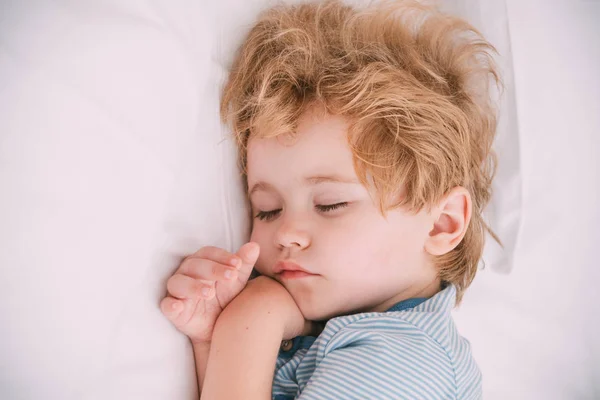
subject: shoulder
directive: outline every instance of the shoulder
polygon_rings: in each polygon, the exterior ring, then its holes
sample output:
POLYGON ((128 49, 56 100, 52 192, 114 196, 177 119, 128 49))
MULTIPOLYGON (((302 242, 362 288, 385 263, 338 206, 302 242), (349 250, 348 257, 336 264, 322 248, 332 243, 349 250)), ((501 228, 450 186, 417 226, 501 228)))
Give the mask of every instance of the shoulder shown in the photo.
MULTIPOLYGON (((385 388, 396 396, 404 395, 408 398, 464 398, 457 395, 463 393, 465 384, 477 387, 480 379, 479 371, 471 356, 468 342, 458 335, 451 317, 451 311, 454 306, 455 290, 450 286, 427 301, 409 310, 383 313, 365 313, 336 318, 330 321, 315 344, 317 368, 307 388, 338 381, 342 384, 352 384, 353 390, 359 387, 385 388), (467 383, 461 376, 467 373, 472 381, 467 383)), ((368 397, 373 393, 363 393, 368 397)))
POLYGON ((345 346, 355 341, 368 341, 377 338, 386 338, 392 341, 403 341, 409 338, 430 341, 437 344, 441 347, 448 347, 448 341, 454 328, 451 312, 455 304, 455 296, 456 292, 453 286, 449 286, 428 300, 412 308, 406 310, 380 313, 376 312, 362 313, 334 318, 329 321, 319 338, 322 343, 327 345, 328 351, 345 346))

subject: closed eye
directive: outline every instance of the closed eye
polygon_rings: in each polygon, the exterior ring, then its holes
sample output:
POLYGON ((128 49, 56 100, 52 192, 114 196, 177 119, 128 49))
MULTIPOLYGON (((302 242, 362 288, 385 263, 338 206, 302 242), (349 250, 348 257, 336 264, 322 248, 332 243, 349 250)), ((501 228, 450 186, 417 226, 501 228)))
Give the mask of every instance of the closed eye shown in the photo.
POLYGON ((255 218, 257 218, 260 220, 264 220, 268 221, 271 220, 277 216, 281 210, 282 209, 275 209, 277 210, 263 211, 259 211, 255 216, 255 218))
MULTIPOLYGON (((283 209, 274 209, 276 210, 263 211, 259 211, 254 217, 262 221, 269 221, 275 218, 283 209)), ((318 211, 323 212, 330 212, 342 208, 349 206, 348 202, 343 202, 327 205, 316 205, 315 207, 318 211)))
POLYGON ((327 212, 331 211, 348 206, 348 202, 340 202, 342 203, 338 203, 329 205, 319 205, 315 206, 319 211, 323 212, 327 212))

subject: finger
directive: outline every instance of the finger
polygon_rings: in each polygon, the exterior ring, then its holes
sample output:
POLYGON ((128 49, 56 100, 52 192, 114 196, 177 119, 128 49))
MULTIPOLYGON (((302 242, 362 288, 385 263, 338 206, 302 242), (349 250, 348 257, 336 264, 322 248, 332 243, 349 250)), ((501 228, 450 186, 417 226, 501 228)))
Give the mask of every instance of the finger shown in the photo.
POLYGON ((178 273, 186 275, 196 279, 211 281, 226 280, 233 280, 237 279, 238 271, 235 267, 218 263, 208 259, 192 257, 189 257, 184 260, 179 269, 178 273))
POLYGON ((172 297, 166 297, 161 302, 160 308, 163 314, 180 330, 189 322, 192 317, 197 304, 198 300, 192 300, 188 299, 184 300, 176 299, 172 297))
POLYGON ((240 257, 224 249, 218 247, 212 246, 204 246, 190 257, 198 258, 202 258, 210 260, 221 264, 228 265, 238 268, 241 266, 241 261, 240 257))
POLYGON ((161 301, 160 306, 161 312, 172 322, 177 319, 184 309, 184 303, 180 300, 176 299, 172 297, 166 297, 161 301))
POLYGON ((249 277, 257 261, 258 257, 260 253, 260 247, 257 243, 253 242, 248 242, 241 247, 236 254, 241 258, 242 264, 239 270, 239 279, 245 282, 249 277))
POLYGON ((201 296, 204 298, 211 298, 212 285, 182 274, 174 274, 167 282, 167 289, 169 294, 176 299, 195 299, 201 296))

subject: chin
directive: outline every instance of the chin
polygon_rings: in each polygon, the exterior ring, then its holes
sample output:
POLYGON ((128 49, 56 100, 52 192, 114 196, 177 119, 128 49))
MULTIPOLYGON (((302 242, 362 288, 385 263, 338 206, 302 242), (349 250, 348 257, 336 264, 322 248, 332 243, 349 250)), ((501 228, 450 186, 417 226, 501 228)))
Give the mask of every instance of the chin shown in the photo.
POLYGON ((308 300, 303 295, 303 298, 299 299, 294 298, 301 312, 305 319, 312 321, 318 321, 324 319, 325 313, 326 315, 325 311, 319 307, 317 307, 308 300))
POLYGON ((311 304, 306 301, 297 301, 297 303, 301 312, 305 318, 310 321, 326 321, 332 318, 342 315, 343 314, 331 309, 326 309, 321 306, 315 304, 311 304))
POLYGON ((338 316, 345 314, 340 304, 338 304, 332 300, 330 296, 319 296, 317 291, 312 287, 288 285, 284 285, 293 298, 305 319, 312 321, 325 321, 338 316))

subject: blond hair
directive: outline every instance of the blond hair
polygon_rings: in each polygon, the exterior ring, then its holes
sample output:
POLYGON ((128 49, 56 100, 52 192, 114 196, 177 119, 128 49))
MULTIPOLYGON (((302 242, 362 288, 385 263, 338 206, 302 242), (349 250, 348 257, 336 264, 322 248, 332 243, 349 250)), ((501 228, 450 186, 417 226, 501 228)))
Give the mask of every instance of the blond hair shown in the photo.
POLYGON ((491 195, 491 183, 495 168, 495 157, 491 149, 496 127, 496 115, 489 91, 490 82, 501 85, 492 56, 495 50, 471 25, 461 19, 443 14, 434 8, 416 2, 398 1, 381 1, 364 8, 352 7, 338 0, 277 6, 264 12, 249 33, 238 52, 222 94, 221 113, 223 120, 231 125, 240 150, 240 163, 244 175, 246 170, 246 150, 249 139, 256 136, 269 137, 295 132, 299 118, 312 105, 320 103, 329 114, 345 116, 351 123, 347 137, 354 156, 354 167, 361 182, 376 192, 382 214, 387 209, 402 207, 415 212, 438 203, 453 187, 463 186, 470 192, 472 199, 472 217, 462 242, 451 251, 434 259, 441 281, 457 286, 457 303, 474 278, 482 254, 486 229, 495 237, 483 219, 482 212, 491 195), (390 206, 388 201, 404 187, 404 196, 390 206))

